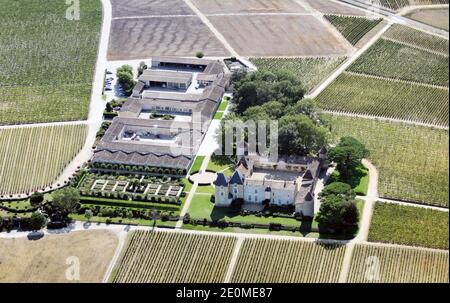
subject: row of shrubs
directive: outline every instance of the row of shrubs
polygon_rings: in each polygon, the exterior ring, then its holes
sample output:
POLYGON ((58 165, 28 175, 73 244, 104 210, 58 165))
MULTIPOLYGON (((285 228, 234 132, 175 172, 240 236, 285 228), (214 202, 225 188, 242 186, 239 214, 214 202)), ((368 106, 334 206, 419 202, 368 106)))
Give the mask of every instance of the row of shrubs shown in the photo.
POLYGON ((119 208, 115 207, 107 207, 101 206, 95 205, 97 206, 83 206, 78 210, 78 214, 85 215, 87 210, 91 211, 93 216, 100 217, 114 218, 133 219, 153 220, 155 216, 157 220, 166 221, 178 221, 179 217, 174 215, 174 212, 159 211, 147 210, 131 210, 124 207, 119 208))
MULTIPOLYGON (((114 199, 125 200, 129 201, 131 200, 139 202, 151 202, 165 204, 177 205, 181 205, 181 203, 177 197, 169 197, 165 196, 137 194, 121 192, 115 192, 95 191, 89 190, 91 191, 80 190, 80 194, 83 196, 87 196, 94 197, 114 199)), ((182 192, 181 197, 185 196, 185 192, 182 192)))
MULTIPOLYGON (((198 225, 212 227, 225 228, 229 227, 247 229, 255 229, 253 228, 262 229, 268 229, 271 231, 281 231, 304 232, 319 232, 318 228, 314 228, 309 225, 311 224, 301 225, 297 227, 293 226, 286 226, 278 223, 260 224, 253 223, 251 224, 245 223, 229 222, 225 220, 212 221, 205 218, 203 219, 191 219, 189 214, 186 214, 183 219, 183 224, 190 224, 194 226, 198 225)), ((306 220, 302 221, 305 222, 306 220)))
POLYGON ((186 169, 167 168, 157 167, 146 166, 128 165, 108 163, 91 162, 90 167, 92 171, 102 170, 123 171, 134 172, 138 172, 148 174, 160 175, 160 176, 164 175, 177 176, 185 176, 187 173, 186 169))

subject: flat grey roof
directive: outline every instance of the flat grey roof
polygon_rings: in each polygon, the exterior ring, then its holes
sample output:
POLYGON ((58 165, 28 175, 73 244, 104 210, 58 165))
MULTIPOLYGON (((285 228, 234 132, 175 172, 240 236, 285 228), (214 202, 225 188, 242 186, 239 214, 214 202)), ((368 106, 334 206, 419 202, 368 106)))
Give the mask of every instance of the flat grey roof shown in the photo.
POLYGON ((179 83, 188 84, 192 82, 193 77, 192 73, 183 72, 169 71, 156 70, 148 69, 150 70, 145 70, 141 76, 140 75, 139 80, 143 81, 162 82, 179 83))
POLYGON ((189 58, 169 57, 165 57, 162 56, 158 57, 153 57, 152 60, 152 65, 154 62, 171 63, 176 64, 197 65, 201 65, 206 66, 209 64, 214 62, 213 60, 209 60, 196 58, 189 58))

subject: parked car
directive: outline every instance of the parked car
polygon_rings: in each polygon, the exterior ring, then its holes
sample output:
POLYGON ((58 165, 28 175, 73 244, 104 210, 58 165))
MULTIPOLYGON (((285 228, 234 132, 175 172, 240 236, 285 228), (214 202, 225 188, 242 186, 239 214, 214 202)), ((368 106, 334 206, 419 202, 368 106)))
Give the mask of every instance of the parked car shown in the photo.
POLYGON ((106 69, 106 74, 113 74, 111 71, 107 70, 106 69))
POLYGON ((110 86, 106 86, 105 89, 107 91, 112 91, 112 88, 110 86))

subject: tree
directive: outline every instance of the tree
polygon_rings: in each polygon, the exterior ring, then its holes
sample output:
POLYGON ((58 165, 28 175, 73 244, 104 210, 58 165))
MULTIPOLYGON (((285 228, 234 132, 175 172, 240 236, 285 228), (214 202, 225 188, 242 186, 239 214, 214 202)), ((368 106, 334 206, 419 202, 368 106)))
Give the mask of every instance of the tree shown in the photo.
POLYGON ((87 208, 84 215, 88 222, 90 222, 91 218, 93 217, 93 213, 92 210, 88 209, 87 208))
POLYGON ((196 53, 196 57, 199 58, 203 58, 204 57, 204 53, 201 51, 200 51, 196 53))
POLYGON ((369 151, 366 149, 365 145, 360 142, 356 139, 352 137, 343 137, 338 145, 330 150, 328 154, 328 159, 337 163, 337 170, 341 173, 343 178, 346 179, 350 178, 351 171, 357 168, 361 164, 361 160, 369 155, 369 151))
POLYGON ((52 194, 52 203, 51 203, 53 210, 60 213, 64 216, 66 216, 71 213, 76 211, 79 206, 80 195, 76 188, 64 188, 64 189, 57 191, 52 194))
POLYGON ((110 102, 107 102, 106 105, 106 112, 112 112, 113 110, 113 108, 110 102))
POLYGON ((315 123, 305 115, 289 115, 281 118, 279 125, 279 149, 282 154, 306 156, 313 153, 317 153, 321 147, 327 145, 328 137, 328 133, 327 129, 315 123))
POLYGON ((324 188, 320 194, 319 193, 319 197, 326 197, 331 195, 338 196, 344 198, 348 200, 353 199, 357 196, 349 184, 344 183, 340 182, 334 182, 324 187, 324 188))
POLYGON ((46 225, 47 221, 47 219, 42 213, 38 212, 34 212, 31 216, 29 220, 29 224, 31 229, 34 230, 39 230, 46 225))
POLYGON ((34 192, 30 197, 30 203, 33 205, 40 205, 44 200, 44 196, 43 194, 38 192, 34 192))
POLYGON ((293 74, 285 71, 278 71, 274 72, 264 71, 257 71, 257 72, 240 76, 240 77, 233 79, 233 82, 235 90, 234 99, 237 104, 237 113, 244 113, 249 107, 262 105, 268 102, 275 101, 281 103, 285 106, 291 105, 304 98, 304 90, 301 84, 293 74))
POLYGON ((138 76, 141 76, 143 74, 144 70, 147 70, 148 68, 148 67, 143 60, 142 62, 140 62, 138 69, 138 76))
POLYGON ((117 69, 116 75, 118 79, 118 83, 122 86, 126 95, 130 95, 135 84, 133 73, 133 68, 129 65, 123 65, 123 66, 117 69))
POLYGON ((330 195, 321 198, 321 203, 319 212, 316 217, 316 220, 319 224, 320 233, 328 233, 332 235, 354 235, 358 228, 359 215, 354 199, 346 199, 345 197, 334 195, 330 195))

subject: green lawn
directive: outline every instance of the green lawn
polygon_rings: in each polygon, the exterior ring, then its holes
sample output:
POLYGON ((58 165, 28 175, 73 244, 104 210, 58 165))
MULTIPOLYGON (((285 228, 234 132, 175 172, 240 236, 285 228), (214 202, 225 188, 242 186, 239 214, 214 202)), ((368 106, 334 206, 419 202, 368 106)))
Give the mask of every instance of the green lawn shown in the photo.
POLYGON ((194 161, 194 162, 191 167, 189 174, 193 173, 191 172, 196 172, 200 170, 202 164, 205 158, 204 156, 197 156, 194 161))
POLYGON ((209 186, 198 186, 196 192, 196 193, 200 193, 213 194, 215 193, 215 187, 211 185, 209 186))
POLYGON ((374 242, 381 242, 408 245, 411 246, 421 246, 448 250, 449 246, 449 213, 435 210, 380 202, 377 202, 375 206, 369 234, 369 241, 374 242))
POLYGON ((263 224, 278 223, 287 226, 300 226, 302 222, 296 221, 298 220, 291 218, 267 217, 258 217, 254 215, 243 216, 239 215, 231 214, 230 213, 227 208, 221 208, 215 207, 213 203, 210 200, 211 196, 207 195, 195 195, 192 201, 188 212, 192 218, 201 219, 205 218, 209 220, 215 221, 223 219, 229 222, 232 222, 248 224, 256 223, 263 224))
POLYGON ((340 174, 337 170, 334 171, 332 175, 331 175, 328 183, 337 182, 343 182, 348 184, 351 185, 356 194, 364 196, 367 195, 369 181, 369 177, 368 170, 362 166, 356 169, 356 174, 349 180, 342 180, 340 174))
POLYGON ((214 116, 214 120, 221 120, 223 116, 224 112, 222 112, 218 111, 214 116))
POLYGON ((208 170, 218 172, 222 172, 227 176, 231 176, 233 173, 234 162, 229 159, 228 157, 220 156, 213 156, 210 160, 207 167, 208 170))
POLYGON ((183 180, 182 178, 182 181, 184 184, 185 185, 183 190, 187 193, 189 193, 193 185, 193 184, 190 183, 188 179, 184 178, 183 180))
POLYGON ((221 112, 225 111, 228 106, 228 101, 224 99, 223 100, 220 104, 218 110, 219 111, 223 111, 221 112))

